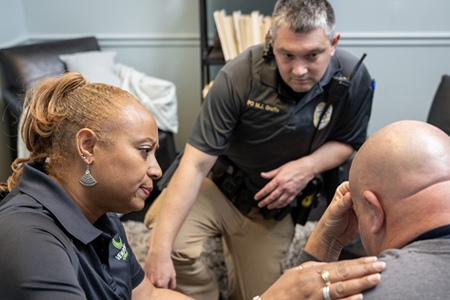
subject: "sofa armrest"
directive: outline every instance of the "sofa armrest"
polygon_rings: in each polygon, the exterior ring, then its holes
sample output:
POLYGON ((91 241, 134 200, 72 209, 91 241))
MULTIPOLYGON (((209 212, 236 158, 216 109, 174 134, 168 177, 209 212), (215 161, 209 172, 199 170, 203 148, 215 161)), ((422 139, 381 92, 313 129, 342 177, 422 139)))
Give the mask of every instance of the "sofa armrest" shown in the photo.
POLYGON ((11 150, 11 156, 14 160, 17 156, 17 146, 18 126, 23 106, 23 100, 18 97, 16 91, 12 91, 9 89, 3 89, 2 92, 2 96, 4 103, 4 111, 1 112, 1 121, 5 123, 5 127, 6 127, 8 131, 7 133, 9 137, 8 146, 11 150))
POLYGON ((59 60, 58 56, 61 54, 75 53, 85 51, 100 50, 99 46, 95 37, 86 38, 74 39, 18 46, 9 48, 0 49, 0 61, 2 64, 6 85, 11 86, 18 90, 26 89, 29 84, 46 76, 59 77, 65 70, 65 64, 59 60))

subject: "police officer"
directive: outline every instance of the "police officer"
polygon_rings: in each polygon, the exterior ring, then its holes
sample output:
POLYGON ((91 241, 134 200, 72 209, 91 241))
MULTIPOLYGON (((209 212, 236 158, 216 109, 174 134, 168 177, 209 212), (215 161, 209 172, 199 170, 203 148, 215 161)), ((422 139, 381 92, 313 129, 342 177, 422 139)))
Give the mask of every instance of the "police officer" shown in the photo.
POLYGON ((365 141, 373 95, 372 80, 364 65, 359 67, 353 78, 348 93, 340 99, 329 102, 333 95, 329 88, 335 74, 348 76, 359 59, 336 47, 341 35, 334 32, 335 20, 333 9, 326 0, 279 0, 275 5, 269 44, 255 46, 245 51, 221 69, 203 104, 185 148, 180 164, 170 183, 147 213, 145 222, 152 229, 145 269, 147 275, 156 286, 174 288, 196 299, 218 299, 218 286, 217 281, 200 256, 205 238, 221 234, 230 255, 226 255, 226 262, 235 299, 247 299, 267 289, 283 273, 288 248, 294 233, 294 224, 290 216, 277 220, 264 218, 259 208, 276 209, 286 207, 305 186, 318 174, 341 165, 365 141), (225 156, 244 176, 245 191, 249 191, 255 204, 246 214, 242 213, 207 176, 219 156, 225 156))

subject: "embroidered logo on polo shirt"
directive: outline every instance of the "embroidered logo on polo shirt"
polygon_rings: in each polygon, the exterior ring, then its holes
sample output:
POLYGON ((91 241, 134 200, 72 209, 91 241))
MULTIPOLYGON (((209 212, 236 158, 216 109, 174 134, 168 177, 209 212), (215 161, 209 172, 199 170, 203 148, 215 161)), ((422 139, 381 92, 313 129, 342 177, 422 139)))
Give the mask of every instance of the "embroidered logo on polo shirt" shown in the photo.
POLYGON ((325 114, 324 114, 320 123, 320 126, 318 123, 323 111, 326 104, 325 102, 320 102, 316 107, 314 113, 314 118, 313 123, 314 121, 314 126, 316 127, 319 125, 318 129, 320 130, 324 128, 329 124, 332 114, 333 110, 333 106, 331 104, 328 108, 325 114))
POLYGON ((128 254, 125 243, 123 243, 120 236, 119 237, 119 242, 117 242, 113 237, 112 239, 112 243, 114 247, 120 250, 120 251, 115 257, 116 259, 120 261, 122 259, 125 261, 127 258, 128 254))

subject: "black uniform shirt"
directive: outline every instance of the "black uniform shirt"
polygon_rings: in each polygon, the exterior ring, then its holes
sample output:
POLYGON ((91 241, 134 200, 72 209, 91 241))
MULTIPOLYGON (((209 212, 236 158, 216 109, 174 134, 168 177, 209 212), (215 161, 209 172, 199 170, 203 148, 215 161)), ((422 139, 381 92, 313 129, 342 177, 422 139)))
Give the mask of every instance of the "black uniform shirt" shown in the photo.
POLYGON ((317 149, 326 142, 333 140, 351 145, 354 149, 358 149, 365 140, 371 110, 373 93, 372 80, 364 64, 360 66, 354 77, 347 97, 336 102, 327 110, 313 140, 319 117, 327 100, 326 86, 335 74, 341 73, 347 76, 359 60, 344 50, 337 49, 322 79, 305 94, 300 94, 301 100, 283 86, 274 57, 263 59, 263 44, 250 48, 225 65, 218 74, 203 104, 188 141, 189 144, 206 153, 213 155, 225 155, 249 176, 248 187, 256 191, 262 188, 268 181, 260 176, 260 173, 270 171, 290 161, 298 159, 317 149))
POLYGON ((18 185, 0 204, 0 299, 43 299, 47 300, 98 299, 131 299, 132 290, 141 283, 145 275, 128 244, 123 226, 115 213, 105 214, 92 225, 65 191, 51 178, 45 174, 41 165, 34 163, 24 164, 23 174, 18 185))

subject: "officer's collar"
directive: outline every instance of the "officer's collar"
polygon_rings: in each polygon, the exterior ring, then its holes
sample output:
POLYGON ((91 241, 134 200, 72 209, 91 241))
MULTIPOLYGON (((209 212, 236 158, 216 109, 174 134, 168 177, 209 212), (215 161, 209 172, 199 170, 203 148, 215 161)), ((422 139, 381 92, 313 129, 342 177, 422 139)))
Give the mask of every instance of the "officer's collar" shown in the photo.
MULTIPOLYGON (((280 91, 281 80, 282 80, 277 67, 276 61, 274 56, 268 57, 270 58, 265 58, 261 70, 260 77, 261 83, 271 87, 280 91)), ((321 80, 315 85, 319 85, 319 91, 322 92, 324 86, 328 84, 333 76, 337 73, 342 70, 342 66, 339 58, 335 55, 331 57, 330 62, 321 80)))
POLYGON ((59 184, 46 174, 42 165, 34 162, 29 162, 23 165, 23 173, 17 187, 19 191, 30 196, 40 203, 53 214, 62 226, 73 236, 85 244, 89 243, 102 234, 103 232, 90 223, 72 199, 59 184))

